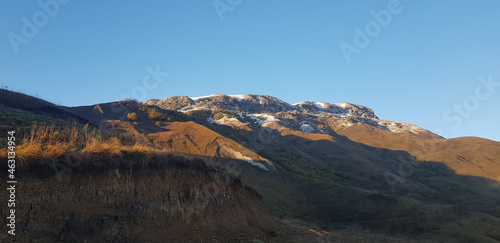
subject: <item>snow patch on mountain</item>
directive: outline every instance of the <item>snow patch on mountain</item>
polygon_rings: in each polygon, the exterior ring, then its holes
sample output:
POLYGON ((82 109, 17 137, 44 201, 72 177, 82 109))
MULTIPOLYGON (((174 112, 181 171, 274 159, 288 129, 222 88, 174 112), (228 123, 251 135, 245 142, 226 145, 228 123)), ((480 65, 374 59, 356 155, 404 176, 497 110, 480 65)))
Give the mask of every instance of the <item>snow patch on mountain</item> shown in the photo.
POLYGON ((212 124, 218 124, 218 122, 217 121, 212 118, 214 117, 210 117, 206 118, 207 122, 211 123, 212 124))
POLYGON ((186 113, 190 111, 201 110, 205 110, 208 108, 202 107, 191 106, 191 108, 186 109, 184 108, 180 110, 179 111, 183 113, 186 113))
POLYGON ((314 105, 316 105, 318 108, 322 109, 326 108, 327 104, 326 102, 315 102, 314 105))
POLYGON ((212 94, 212 95, 205 96, 193 97, 189 97, 191 100, 196 101, 200 99, 214 97, 212 96, 216 96, 216 94, 212 94))
MULTIPOLYGON (((226 147, 226 150, 230 152, 236 159, 239 159, 247 162, 252 165, 264 170, 269 171, 269 169, 263 164, 255 161, 251 158, 242 154, 241 152, 237 151, 234 150, 228 147, 226 147)), ((274 170, 274 165, 272 167, 274 170)), ((266 163, 269 163, 267 160, 266 163)))
POLYGON ((332 104, 340 107, 345 108, 349 105, 349 104, 345 102, 341 102, 337 103, 332 104))
POLYGON ((293 106, 300 106, 298 105, 303 104, 307 102, 308 101, 302 101, 302 102, 291 104, 293 106))
POLYGON ((316 129, 308 124, 302 124, 300 128, 299 127, 300 131, 307 133, 315 133, 316 131, 316 129))
POLYGON ((227 95, 234 98, 238 100, 238 101, 242 101, 245 97, 245 95, 227 95))
POLYGON ((401 133, 411 133, 417 135, 426 131, 426 130, 419 127, 415 125, 403 122, 394 121, 386 120, 378 120, 378 125, 385 128, 390 131, 392 132, 401 133))
POLYGON ((253 115, 250 115, 249 117, 254 120, 258 123, 262 125, 264 122, 264 120, 262 120, 259 118, 253 115))
POLYGON ((217 93, 215 94, 205 96, 193 97, 189 97, 191 100, 196 101, 201 99, 210 98, 218 96, 228 96, 234 98, 239 101, 241 101, 247 97, 247 95, 226 95, 217 93))
POLYGON ((267 114, 249 114, 250 118, 255 120, 262 125, 265 123, 273 122, 277 122, 281 121, 277 118, 271 115, 267 114))
POLYGON ((227 125, 233 127, 240 127, 245 125, 246 123, 241 122, 241 121, 236 118, 229 118, 225 116, 217 120, 214 120, 212 116, 208 118, 207 117, 206 121, 212 124, 225 125, 227 125))

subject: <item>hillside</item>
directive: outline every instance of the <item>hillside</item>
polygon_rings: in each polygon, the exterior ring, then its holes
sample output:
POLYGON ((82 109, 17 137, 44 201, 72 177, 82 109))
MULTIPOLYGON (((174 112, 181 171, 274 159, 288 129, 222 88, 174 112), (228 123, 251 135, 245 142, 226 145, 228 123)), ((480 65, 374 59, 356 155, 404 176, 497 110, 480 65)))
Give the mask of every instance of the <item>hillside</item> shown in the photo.
POLYGON ((0 89, 0 103, 5 108, 6 107, 27 112, 53 118, 49 120, 57 119, 73 121, 85 124, 89 121, 73 113, 67 111, 64 107, 58 106, 47 101, 24 94, 17 92, 7 90, 3 89, 0 89))
POLYGON ((385 131, 361 124, 347 128, 338 133, 344 135, 351 140, 371 146, 393 150, 400 150, 408 152, 419 160, 428 161, 437 161, 442 162, 458 174, 478 176, 495 180, 500 181, 500 142, 474 137, 465 137, 450 139, 433 139, 405 134, 396 134, 385 131))
MULTIPOLYGON (((78 126, 82 127, 88 124, 92 127, 96 127, 92 123, 78 115, 68 111, 64 108, 41 99, 24 94, 3 89, 0 89, 0 133, 5 134, 9 131, 16 130, 18 137, 24 137, 35 125, 48 126, 65 127, 78 126)), ((3 148, 7 143, 6 136, 0 136, 0 144, 3 148)))

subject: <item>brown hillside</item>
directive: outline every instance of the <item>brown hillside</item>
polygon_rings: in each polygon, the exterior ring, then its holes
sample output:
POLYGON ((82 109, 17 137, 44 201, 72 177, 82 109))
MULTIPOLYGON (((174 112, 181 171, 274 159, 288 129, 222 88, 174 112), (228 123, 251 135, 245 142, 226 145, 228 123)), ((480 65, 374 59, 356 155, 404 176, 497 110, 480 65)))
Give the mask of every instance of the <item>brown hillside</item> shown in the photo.
POLYGON ((340 131, 338 133, 347 137, 351 140, 371 146, 393 150, 401 150, 406 151, 420 160, 442 162, 455 171, 457 174, 478 176, 495 180, 500 181, 500 143, 490 140, 474 137, 464 137, 452 139, 433 139, 407 134, 390 132, 362 124, 357 124, 353 126, 340 131))
POLYGON ((220 158, 224 158, 244 160, 263 168, 270 170, 275 170, 271 163, 267 163, 265 158, 262 157, 234 141, 223 136, 203 126, 194 122, 174 122, 162 127, 168 131, 149 134, 148 137, 153 140, 155 145, 160 148, 165 148, 169 151, 197 155, 220 158))

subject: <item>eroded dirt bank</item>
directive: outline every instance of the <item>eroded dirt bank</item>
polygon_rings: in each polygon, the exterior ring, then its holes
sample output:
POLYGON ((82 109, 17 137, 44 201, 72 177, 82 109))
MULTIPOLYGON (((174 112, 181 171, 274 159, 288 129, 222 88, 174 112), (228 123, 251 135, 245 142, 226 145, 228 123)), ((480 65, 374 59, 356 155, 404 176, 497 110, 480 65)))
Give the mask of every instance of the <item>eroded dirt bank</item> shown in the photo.
MULTIPOLYGON (((260 196, 252 189, 242 186, 240 180, 217 168, 212 167, 199 160, 190 160, 173 156, 152 156, 145 158, 138 155, 118 158, 98 159, 94 161, 84 161, 70 172, 61 173, 59 178, 50 167, 50 161, 28 161, 18 175, 16 206, 16 238, 3 235, 1 241, 30 242, 116 242, 187 242, 239 240, 245 240, 275 235, 279 226, 265 209, 260 196)), ((8 216, 6 210, 2 210, 1 215, 4 219, 8 216)), ((1 197, 8 198, 7 192, 3 189, 1 197)))

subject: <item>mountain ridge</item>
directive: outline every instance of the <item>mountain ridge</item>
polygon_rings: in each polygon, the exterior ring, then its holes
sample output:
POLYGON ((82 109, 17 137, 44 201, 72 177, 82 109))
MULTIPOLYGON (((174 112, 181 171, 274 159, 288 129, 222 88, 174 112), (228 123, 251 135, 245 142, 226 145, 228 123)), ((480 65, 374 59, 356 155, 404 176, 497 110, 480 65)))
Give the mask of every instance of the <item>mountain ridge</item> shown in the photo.
MULTIPOLYGON (((373 110, 366 106, 344 102, 336 103, 305 101, 299 103, 291 104, 272 96, 266 95, 244 94, 246 95, 226 95, 217 93, 212 95, 198 97, 178 96, 173 96, 162 99, 150 99, 144 102, 144 104, 156 106, 163 109, 187 112, 194 110, 222 110, 235 112, 240 115, 265 114, 277 115, 278 113, 282 113, 290 115, 298 114, 305 114, 311 116, 322 117, 326 119, 330 118, 330 121, 335 124, 333 131, 338 131, 359 123, 370 125, 375 127, 393 132, 402 133, 407 133, 434 138, 441 138, 441 137, 429 131, 412 124, 402 122, 379 119, 373 110)), ((299 121, 300 126, 304 125, 301 130, 316 133, 324 133, 322 129, 312 128, 310 122, 315 119, 306 119, 299 121)), ((285 124, 287 128, 297 124, 285 124)))

